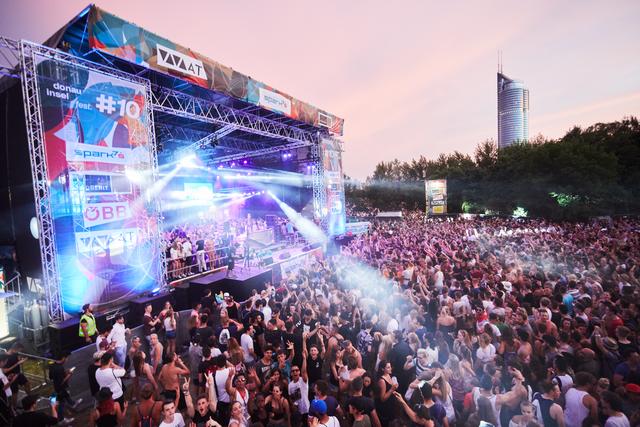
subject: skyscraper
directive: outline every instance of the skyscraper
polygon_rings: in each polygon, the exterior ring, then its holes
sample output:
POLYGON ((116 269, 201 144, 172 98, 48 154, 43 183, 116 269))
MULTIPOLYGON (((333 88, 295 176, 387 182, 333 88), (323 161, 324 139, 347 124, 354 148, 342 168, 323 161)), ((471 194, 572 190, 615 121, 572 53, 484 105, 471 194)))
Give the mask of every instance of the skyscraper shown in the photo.
POLYGON ((499 71, 497 75, 498 121, 498 147, 503 148, 511 145, 516 142, 524 142, 528 141, 528 123, 529 101, 529 91, 521 81, 511 79, 499 71))

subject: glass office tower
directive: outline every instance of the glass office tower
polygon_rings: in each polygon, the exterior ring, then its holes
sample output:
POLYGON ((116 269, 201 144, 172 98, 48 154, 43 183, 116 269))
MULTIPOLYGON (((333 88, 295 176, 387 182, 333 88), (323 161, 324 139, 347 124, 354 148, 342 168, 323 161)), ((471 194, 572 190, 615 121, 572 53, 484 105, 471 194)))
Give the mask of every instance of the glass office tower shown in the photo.
POLYGON ((528 123, 529 101, 529 91, 521 81, 514 80, 499 72, 497 76, 498 119, 498 144, 499 148, 503 148, 518 142, 524 142, 528 141, 528 123))

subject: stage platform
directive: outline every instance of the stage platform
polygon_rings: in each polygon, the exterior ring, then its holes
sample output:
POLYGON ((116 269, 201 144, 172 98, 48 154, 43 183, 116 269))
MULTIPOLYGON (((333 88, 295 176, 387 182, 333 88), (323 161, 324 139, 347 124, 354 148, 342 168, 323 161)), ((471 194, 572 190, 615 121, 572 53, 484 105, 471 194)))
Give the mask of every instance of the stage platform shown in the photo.
MULTIPOLYGON (((244 301, 250 297, 253 290, 262 291, 266 284, 279 279, 280 275, 280 264, 300 257, 314 251, 316 247, 306 246, 298 246, 279 250, 273 253, 273 263, 265 266, 242 267, 242 259, 238 260, 233 271, 228 272, 226 267, 190 278, 184 279, 179 284, 172 284, 169 289, 153 296, 143 296, 130 300, 127 306, 123 306, 121 311, 125 313, 125 321, 127 326, 131 328, 141 325, 145 305, 152 304, 154 313, 158 313, 163 307, 166 301, 170 301, 175 309, 179 311, 191 309, 204 295, 209 288, 213 293, 228 292, 232 295, 236 301, 244 301)), ((50 326, 49 331, 51 352, 55 354, 61 351, 73 351, 86 345, 78 336, 79 316, 50 326)), ((95 313, 98 329, 104 328, 109 320, 105 313, 95 313)))

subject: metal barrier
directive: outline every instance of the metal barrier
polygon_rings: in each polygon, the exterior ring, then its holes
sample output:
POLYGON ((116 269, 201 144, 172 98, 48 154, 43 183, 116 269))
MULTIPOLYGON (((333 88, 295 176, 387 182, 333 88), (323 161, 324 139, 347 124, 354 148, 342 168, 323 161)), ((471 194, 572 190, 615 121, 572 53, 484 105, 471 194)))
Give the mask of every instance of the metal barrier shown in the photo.
MULTIPOLYGON (((197 275, 203 273, 213 271, 225 265, 226 265, 228 247, 224 247, 220 248, 216 248, 215 251, 216 256, 212 259, 205 259, 205 271, 200 272, 197 260, 197 254, 194 254, 173 259, 168 258, 167 261, 168 266, 167 271, 167 279, 169 282, 197 275), (171 265, 177 261, 188 262, 188 260, 192 260, 187 265, 183 265, 176 268, 171 268, 171 265)), ((205 251, 205 255, 210 254, 212 251, 205 251)))
MULTIPOLYGON (((31 391, 44 395, 49 394, 53 391, 53 384, 48 375, 50 365, 56 362, 55 360, 27 353, 17 352, 18 356, 23 357, 28 359, 21 366, 22 372, 29 381, 31 386, 31 391)), ((0 349, 0 351, 7 353, 5 349, 0 349)))

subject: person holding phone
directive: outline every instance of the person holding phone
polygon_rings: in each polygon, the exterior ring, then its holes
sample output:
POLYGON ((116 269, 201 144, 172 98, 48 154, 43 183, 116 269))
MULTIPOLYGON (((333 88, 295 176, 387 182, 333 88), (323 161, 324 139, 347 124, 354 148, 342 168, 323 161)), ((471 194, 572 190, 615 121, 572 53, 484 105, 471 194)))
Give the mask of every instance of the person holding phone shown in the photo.
POLYGON ((59 422, 68 422, 69 424, 73 422, 73 418, 67 419, 64 418, 64 410, 67 405, 74 411, 79 406, 82 401, 82 398, 73 401, 69 393, 69 381, 74 371, 65 369, 64 365, 69 354, 67 351, 57 356, 55 363, 50 366, 49 371, 49 377, 53 382, 58 404, 57 408, 59 422))
POLYGON ((24 412, 16 417, 13 421, 13 425, 18 426, 41 427, 53 426, 58 424, 58 410, 57 412, 58 405, 57 400, 54 395, 50 400, 51 416, 41 411, 36 411, 36 405, 38 401, 38 396, 32 395, 28 395, 21 400, 24 412))

